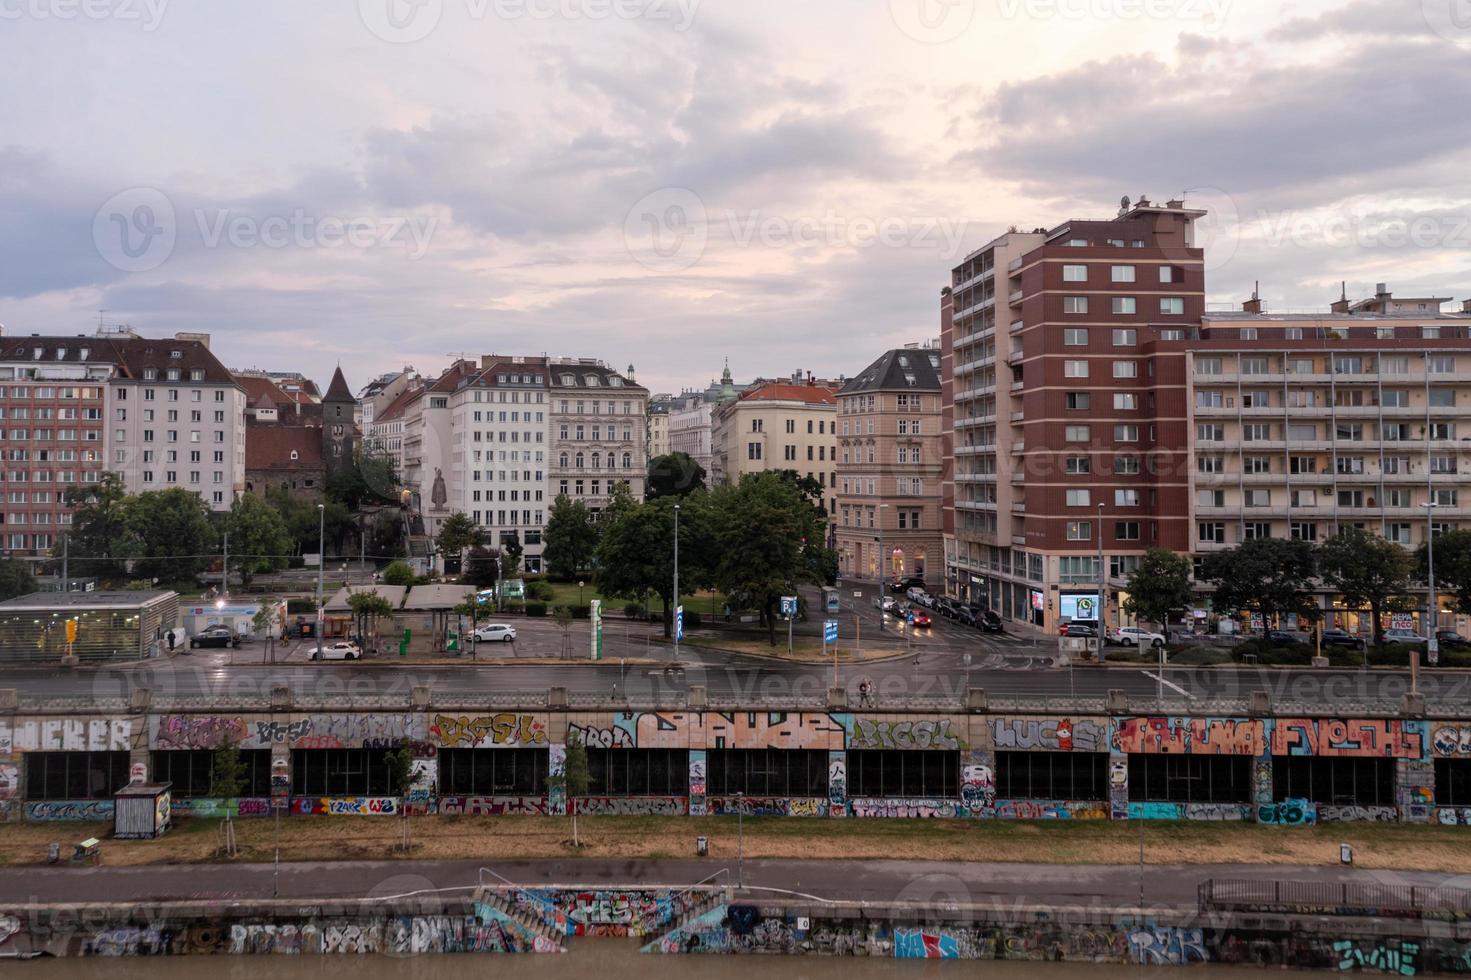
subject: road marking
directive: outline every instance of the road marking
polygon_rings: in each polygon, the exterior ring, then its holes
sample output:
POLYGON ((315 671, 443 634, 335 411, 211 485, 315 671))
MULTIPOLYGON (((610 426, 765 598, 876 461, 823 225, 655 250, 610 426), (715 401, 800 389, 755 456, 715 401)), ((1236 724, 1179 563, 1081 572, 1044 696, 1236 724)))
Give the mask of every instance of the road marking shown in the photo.
POLYGON ((1161 677, 1146 670, 1141 670, 1141 673, 1145 676, 1158 682, 1178 692, 1188 698, 1193 699, 1195 696, 1187 690, 1161 677))

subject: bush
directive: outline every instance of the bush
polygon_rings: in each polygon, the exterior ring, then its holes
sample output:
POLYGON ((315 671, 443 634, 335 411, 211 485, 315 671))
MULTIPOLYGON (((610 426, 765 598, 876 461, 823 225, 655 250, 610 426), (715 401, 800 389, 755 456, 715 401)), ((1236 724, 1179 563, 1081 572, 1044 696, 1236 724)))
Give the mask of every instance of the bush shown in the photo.
POLYGON ((701 627, 702 623, 702 618, 701 613, 694 611, 686 610, 683 617, 685 629, 696 629, 701 627))
POLYGON ((296 597, 287 599, 287 610, 288 614, 292 614, 311 613, 315 612, 315 600, 310 598, 296 597))
POLYGON ((639 603, 635 602, 630 602, 625 604, 623 611, 625 617, 629 619, 642 619, 644 614, 643 606, 639 603))
POLYGON ((416 577, 411 567, 406 561, 397 560, 390 563, 382 571, 380 579, 384 584, 398 586, 411 586, 415 583, 416 577))
POLYGON ((529 617, 546 617, 548 610, 546 603, 535 602, 528 602, 525 607, 525 614, 529 617))
POLYGON ((571 616, 574 619, 590 619, 590 607, 585 605, 578 605, 570 608, 571 616))
POLYGON ((544 602, 549 602, 555 598, 555 591, 550 584, 543 580, 535 580, 526 582, 526 595, 528 599, 544 602))
POLYGON ((1231 650, 1231 658, 1240 663, 1247 654, 1254 654, 1257 658, 1257 663, 1264 665, 1310 666, 1313 655, 1313 647, 1303 643, 1293 643, 1274 646, 1259 638, 1253 638, 1239 644, 1231 650))

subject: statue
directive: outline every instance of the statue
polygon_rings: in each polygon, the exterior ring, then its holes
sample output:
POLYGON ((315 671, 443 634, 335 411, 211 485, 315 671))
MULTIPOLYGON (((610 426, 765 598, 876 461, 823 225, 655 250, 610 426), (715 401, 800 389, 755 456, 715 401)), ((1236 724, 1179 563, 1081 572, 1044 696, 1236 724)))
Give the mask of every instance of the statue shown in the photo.
POLYGON ((431 494, 431 501, 433 508, 437 510, 444 509, 447 502, 447 488, 441 470, 436 467, 435 476, 431 494))

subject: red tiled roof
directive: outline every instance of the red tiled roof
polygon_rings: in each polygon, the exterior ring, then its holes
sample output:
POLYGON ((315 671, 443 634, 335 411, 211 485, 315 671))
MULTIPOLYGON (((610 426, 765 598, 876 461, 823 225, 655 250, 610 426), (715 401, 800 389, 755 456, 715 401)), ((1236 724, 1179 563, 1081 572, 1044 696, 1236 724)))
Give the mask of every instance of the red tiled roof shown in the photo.
POLYGON ((832 389, 819 385, 806 385, 774 382, 764 384, 741 393, 738 400, 745 401, 766 400, 797 401, 813 404, 835 404, 835 394, 832 389))
POLYGON ((246 429, 246 470, 285 470, 318 469, 322 467, 322 435, 320 427, 288 426, 267 423, 248 425, 246 429), (292 450, 298 454, 296 460, 291 458, 292 450))

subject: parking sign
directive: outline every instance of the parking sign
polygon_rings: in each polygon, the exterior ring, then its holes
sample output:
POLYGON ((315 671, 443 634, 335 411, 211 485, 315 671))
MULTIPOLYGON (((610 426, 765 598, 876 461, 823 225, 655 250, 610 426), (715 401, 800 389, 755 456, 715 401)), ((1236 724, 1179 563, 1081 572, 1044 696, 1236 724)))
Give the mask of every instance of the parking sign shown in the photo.
POLYGON ((798 597, 794 596, 782 596, 780 599, 780 612, 783 617, 790 618, 795 618, 797 614, 798 604, 798 597))
POLYGON ((838 621, 834 620, 826 620, 824 626, 824 639, 826 643, 835 643, 838 638, 838 621))

